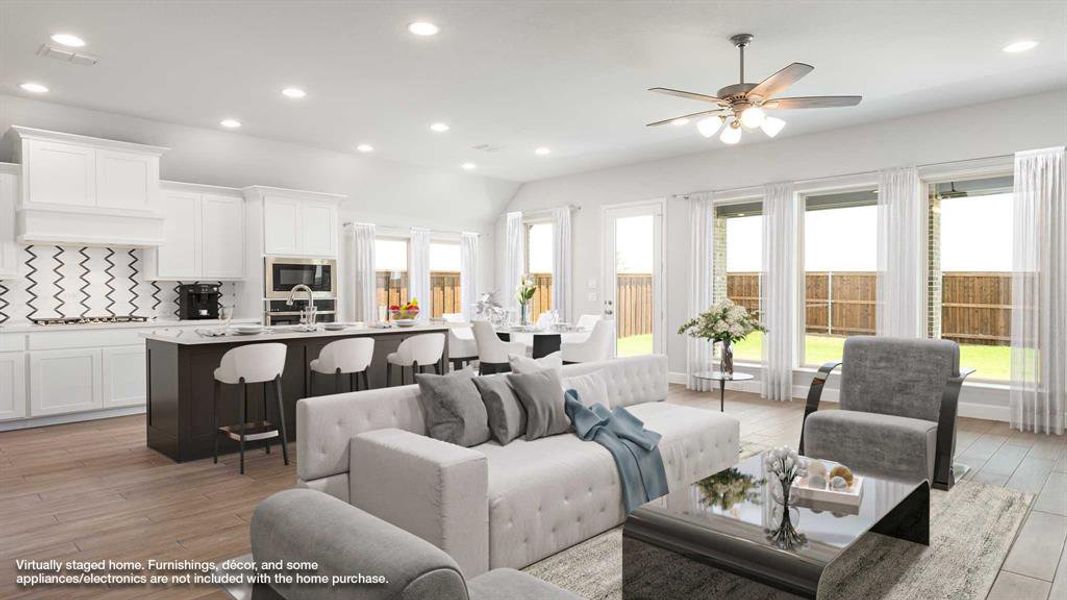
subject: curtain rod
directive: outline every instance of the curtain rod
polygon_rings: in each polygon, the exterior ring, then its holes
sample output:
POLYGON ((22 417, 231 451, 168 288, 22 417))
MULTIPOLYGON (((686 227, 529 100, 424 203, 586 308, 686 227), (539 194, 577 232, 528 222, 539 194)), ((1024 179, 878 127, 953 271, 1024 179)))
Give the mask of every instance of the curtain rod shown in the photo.
MULTIPOLYGON (((964 167, 969 163, 978 163, 995 160, 1013 158, 1013 154, 1006 155, 994 155, 954 161, 945 161, 915 165, 919 170, 945 166, 957 166, 964 167)), ((839 174, 815 178, 798 180, 791 182, 796 186, 803 186, 812 185, 844 178, 867 176, 878 177, 879 170, 870 170, 839 174)), ((674 195, 678 197, 686 197, 692 195, 706 193, 735 193, 749 190, 754 191, 761 190, 766 184, 746 186, 734 188, 727 188, 716 190, 700 190, 674 195)))
POLYGON ((508 212, 520 212, 524 214, 531 214, 548 213, 560 208, 567 208, 573 211, 581 211, 582 206, 578 204, 569 204, 565 205, 553 207, 543 208, 533 210, 505 211, 505 215, 508 212))
MULTIPOLYGON (((341 226, 347 227, 359 224, 364 225, 372 225, 378 228, 398 230, 408 230, 415 226, 395 226, 387 224, 380 224, 357 222, 344 222, 341 226)), ((480 232, 478 232, 438 229, 432 228, 424 228, 429 230, 432 233, 454 234, 459 235, 470 234, 480 236, 480 232)))

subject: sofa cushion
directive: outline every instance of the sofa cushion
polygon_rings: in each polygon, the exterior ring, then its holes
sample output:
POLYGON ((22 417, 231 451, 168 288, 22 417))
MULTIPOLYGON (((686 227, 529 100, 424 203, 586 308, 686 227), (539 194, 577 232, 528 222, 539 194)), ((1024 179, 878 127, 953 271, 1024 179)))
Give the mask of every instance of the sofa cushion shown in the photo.
MULTIPOLYGON (((625 519, 618 473, 610 453, 596 442, 584 442, 571 433, 528 441, 517 440, 506 446, 486 444, 472 448, 487 456, 490 533, 490 568, 503 567, 521 568, 618 525, 625 519)), ((677 489, 738 462, 739 426, 737 419, 713 411, 664 403, 649 403, 628 407, 629 411, 644 422, 647 429, 660 433, 663 437, 659 444, 670 489, 677 489)))
POLYGON ((570 422, 564 410, 564 394, 558 371, 550 369, 543 369, 532 373, 506 374, 507 380, 515 392, 526 414, 526 430, 523 439, 530 440, 565 433, 570 427, 570 422))
POLYGON ((610 408, 611 404, 606 381, 602 369, 591 373, 563 378, 562 382, 564 391, 574 389, 578 394, 578 398, 584 406, 589 407, 598 403, 605 407, 610 408))
POLYGON ((526 418, 524 409, 504 375, 497 374, 475 378, 474 383, 480 393, 488 415, 488 422, 490 431, 494 440, 503 445, 508 443, 524 434, 526 429, 526 418))
POLYGON ((551 369, 560 372, 563 366, 562 356, 561 352, 557 351, 540 358, 535 359, 520 355, 512 354, 509 355, 509 363, 511 371, 515 373, 529 373, 544 369, 551 369))
POLYGON ((937 422, 891 415, 845 410, 825 410, 809 414, 804 426, 805 455, 813 458, 826 459, 841 463, 862 474, 908 480, 932 479, 935 459, 937 422))
POLYGON ((479 392, 473 381, 473 369, 464 369, 447 375, 416 374, 415 377, 420 389, 420 402, 423 408, 430 437, 443 441, 467 447, 483 443, 490 439, 487 411, 479 392))

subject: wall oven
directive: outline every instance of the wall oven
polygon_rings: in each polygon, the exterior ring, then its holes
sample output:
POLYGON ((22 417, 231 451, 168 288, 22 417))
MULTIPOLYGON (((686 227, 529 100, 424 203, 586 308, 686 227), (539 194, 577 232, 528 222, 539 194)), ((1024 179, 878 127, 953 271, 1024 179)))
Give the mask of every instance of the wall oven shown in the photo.
MULTIPOLYGON (((264 261, 265 267, 265 299, 286 299, 294 286, 301 284, 307 285, 312 291, 315 298, 336 298, 337 261, 331 259, 267 257, 264 261)), ((305 296, 301 292, 297 298, 305 296)))

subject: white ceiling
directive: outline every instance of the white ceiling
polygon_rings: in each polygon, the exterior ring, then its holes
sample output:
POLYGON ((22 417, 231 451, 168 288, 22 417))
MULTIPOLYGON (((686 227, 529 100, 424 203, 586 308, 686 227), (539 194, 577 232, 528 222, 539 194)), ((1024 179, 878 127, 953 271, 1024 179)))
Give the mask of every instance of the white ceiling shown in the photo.
MULTIPOLYGON (((737 54, 726 37, 748 31, 757 37, 747 56, 747 78, 755 82, 794 60, 816 66, 788 95, 863 94, 860 107, 780 113, 789 123, 782 136, 1067 87, 1067 4, 1061 1, 827 2, 391 2, 20 2, 0 1, 0 92, 23 95, 17 84, 29 80, 44 82, 53 90, 42 99, 194 126, 213 127, 225 116, 242 120, 240 133, 351 152, 357 143, 371 143, 381 158, 454 169, 464 162, 476 162, 480 175, 523 181, 706 150, 721 145, 717 139, 703 139, 690 127, 644 128, 643 123, 703 109, 700 103, 646 93, 647 86, 665 86, 711 93, 737 79, 737 54), (74 66, 35 55, 52 32, 81 34, 101 61, 93 67, 74 66), (439 24, 440 35, 420 39, 406 32, 406 23, 423 18, 439 24), (1006 43, 1026 37, 1042 42, 1035 50, 1014 56, 1000 51, 1006 43), (287 84, 306 88, 309 97, 295 102, 278 93, 287 84), (432 121, 447 121, 453 129, 444 135, 427 130, 432 121), (546 158, 532 154, 539 145, 553 148, 546 158), (500 149, 490 153, 472 148, 483 143, 500 149)), ((746 142, 763 139, 759 133, 746 135, 746 142)))

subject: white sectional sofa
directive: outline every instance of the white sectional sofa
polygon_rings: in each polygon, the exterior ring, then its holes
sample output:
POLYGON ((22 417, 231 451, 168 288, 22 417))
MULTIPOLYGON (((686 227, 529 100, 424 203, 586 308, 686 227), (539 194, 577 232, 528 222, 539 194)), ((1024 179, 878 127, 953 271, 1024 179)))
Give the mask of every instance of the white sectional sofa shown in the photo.
MULTIPOLYGON (((427 437, 416 385, 301 399, 297 405, 298 485, 329 493, 433 543, 453 556, 468 578, 498 567, 521 568, 621 524, 625 519, 618 473, 609 451, 594 442, 583 442, 570 433, 529 441, 520 439, 503 446, 491 441, 468 449, 427 437)), ((644 422, 647 429, 663 434, 659 445, 671 491, 736 463, 739 451, 739 422, 730 416, 709 410, 664 403, 668 389, 666 356, 645 356, 563 366, 563 378, 600 370, 607 382, 610 406, 623 406, 644 422)))

